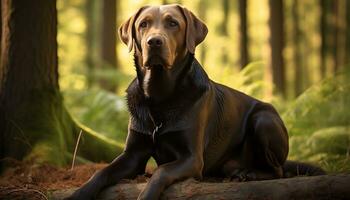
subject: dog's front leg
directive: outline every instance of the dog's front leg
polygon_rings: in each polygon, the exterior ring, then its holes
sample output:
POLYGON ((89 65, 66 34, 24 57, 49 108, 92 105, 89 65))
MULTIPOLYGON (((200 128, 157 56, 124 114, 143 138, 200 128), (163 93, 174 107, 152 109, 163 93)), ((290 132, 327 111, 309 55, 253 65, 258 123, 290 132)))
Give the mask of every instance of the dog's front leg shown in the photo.
POLYGON ((139 195, 138 200, 157 200, 160 196, 164 189, 175 181, 178 180, 182 180, 190 177, 201 178, 202 174, 203 163, 203 159, 199 158, 196 158, 193 156, 184 158, 168 163, 162 165, 155 171, 143 192, 139 195))
POLYGON ((153 141, 147 136, 143 134, 137 133, 130 131, 124 152, 120 155, 111 163, 105 168, 98 172, 79 189, 76 191, 69 197, 66 199, 73 200, 82 200, 95 199, 96 195, 104 188, 108 186, 116 183, 120 180, 126 178, 132 178, 139 174, 144 173, 145 167, 147 162, 151 155, 152 150, 151 146, 153 141))
POLYGON ((70 200, 82 200, 95 199, 96 195, 105 187, 116 183, 121 179, 126 178, 131 178, 137 175, 138 168, 137 165, 139 164, 138 159, 134 157, 134 155, 127 153, 123 153, 114 161, 110 165, 98 172, 92 177, 80 188, 76 191, 67 199, 70 200))

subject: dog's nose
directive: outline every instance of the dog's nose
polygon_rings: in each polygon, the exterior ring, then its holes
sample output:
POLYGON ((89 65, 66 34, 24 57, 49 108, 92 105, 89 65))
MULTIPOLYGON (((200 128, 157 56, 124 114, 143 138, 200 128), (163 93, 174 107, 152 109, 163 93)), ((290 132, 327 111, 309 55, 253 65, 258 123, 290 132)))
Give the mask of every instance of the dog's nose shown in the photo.
POLYGON ((161 47, 163 44, 162 38, 159 36, 152 36, 147 39, 147 43, 149 47, 154 48, 161 47))

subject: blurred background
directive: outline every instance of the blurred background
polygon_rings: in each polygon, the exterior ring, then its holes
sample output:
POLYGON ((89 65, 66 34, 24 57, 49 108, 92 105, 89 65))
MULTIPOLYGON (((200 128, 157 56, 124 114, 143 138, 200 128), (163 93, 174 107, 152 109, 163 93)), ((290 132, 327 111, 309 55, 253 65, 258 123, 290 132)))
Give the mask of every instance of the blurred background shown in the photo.
POLYGON ((112 141, 123 143, 127 133, 128 114, 125 99, 125 89, 135 76, 132 55, 118 37, 117 30, 121 23, 126 20, 140 7, 149 4, 159 4, 178 3, 188 8, 207 24, 209 31, 207 38, 196 50, 196 57, 204 67, 211 79, 242 91, 248 94, 273 104, 282 116, 289 130, 290 138, 290 159, 317 163, 329 171, 350 171, 350 66, 350 1, 344 0, 219 0, 180 0, 176 1, 136 0, 123 1, 113 0, 72 0, 68 1, 57 0, 58 16, 58 46, 60 85, 68 111, 76 121, 88 127, 112 141))

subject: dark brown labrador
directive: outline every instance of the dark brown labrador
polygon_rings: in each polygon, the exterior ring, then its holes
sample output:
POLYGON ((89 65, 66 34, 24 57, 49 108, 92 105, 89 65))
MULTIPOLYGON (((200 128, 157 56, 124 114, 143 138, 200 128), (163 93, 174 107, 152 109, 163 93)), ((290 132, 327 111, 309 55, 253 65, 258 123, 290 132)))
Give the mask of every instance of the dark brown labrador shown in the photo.
MULTIPOLYGON (((226 176, 243 181, 282 178, 288 170, 291 174, 296 171, 296 167, 300 163, 286 162, 288 151, 288 136, 287 131, 281 119, 276 111, 271 105, 260 101, 228 87, 211 81, 199 63, 194 57, 195 47, 204 40, 208 31, 206 25, 187 9, 178 5, 166 5, 162 6, 147 6, 140 9, 119 28, 120 39, 128 46, 130 52, 133 48, 137 76, 129 86, 127 90, 127 100, 130 113, 129 130, 124 152, 113 161, 109 166, 98 172, 86 183, 72 195, 70 199, 93 199, 104 187, 117 183, 120 179, 131 178, 144 173, 146 164, 149 158, 153 157, 159 166, 138 199, 145 199, 154 200, 159 198, 163 190, 175 181, 182 180, 191 177, 199 179, 206 175, 217 176, 226 176)), ((300 165, 298 173, 305 173, 308 169, 310 174, 323 174, 321 169, 306 165, 300 165)))

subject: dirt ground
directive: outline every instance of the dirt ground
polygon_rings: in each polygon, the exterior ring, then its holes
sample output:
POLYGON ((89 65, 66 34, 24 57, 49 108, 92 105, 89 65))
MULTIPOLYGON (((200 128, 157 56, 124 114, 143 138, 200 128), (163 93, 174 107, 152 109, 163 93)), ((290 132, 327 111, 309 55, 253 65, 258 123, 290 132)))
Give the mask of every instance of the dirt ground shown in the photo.
MULTIPOLYGON (((1 174, 0 181, 0 200, 5 199, 13 200, 26 199, 33 199, 37 200, 48 199, 47 194, 48 191, 63 189, 73 188, 81 186, 85 182, 98 170, 102 168, 108 164, 102 163, 81 165, 75 166, 73 170, 68 167, 60 168, 45 164, 41 165, 36 165, 29 162, 21 162, 13 160, 8 161, 10 167, 5 172, 1 174)), ((122 182, 145 182, 147 177, 139 177, 135 180, 125 180, 122 182)))
MULTIPOLYGON (((80 165, 75 166, 73 170, 69 167, 58 167, 46 164, 41 164, 41 165, 9 159, 6 163, 8 167, 6 171, 1 174, 0 179, 0 200, 17 200, 21 199, 40 200, 48 199, 48 192, 52 191, 79 187, 91 177, 94 173, 107 165, 106 163, 99 163, 80 165)), ((153 166, 147 166, 145 176, 140 176, 133 180, 122 180, 121 183, 139 183, 146 182, 153 172, 155 167, 153 166)), ((202 181, 211 182, 225 182, 230 181, 225 179, 211 178, 206 178, 202 181)))
POLYGON ((104 167, 107 164, 92 164, 76 166, 72 171, 69 167, 60 168, 45 164, 41 165, 35 165, 29 162, 21 162, 12 160, 9 162, 10 167, 3 173, 1 174, 0 181, 0 199, 47 199, 46 192, 50 190, 65 189, 79 186, 87 180, 98 170, 104 167))

